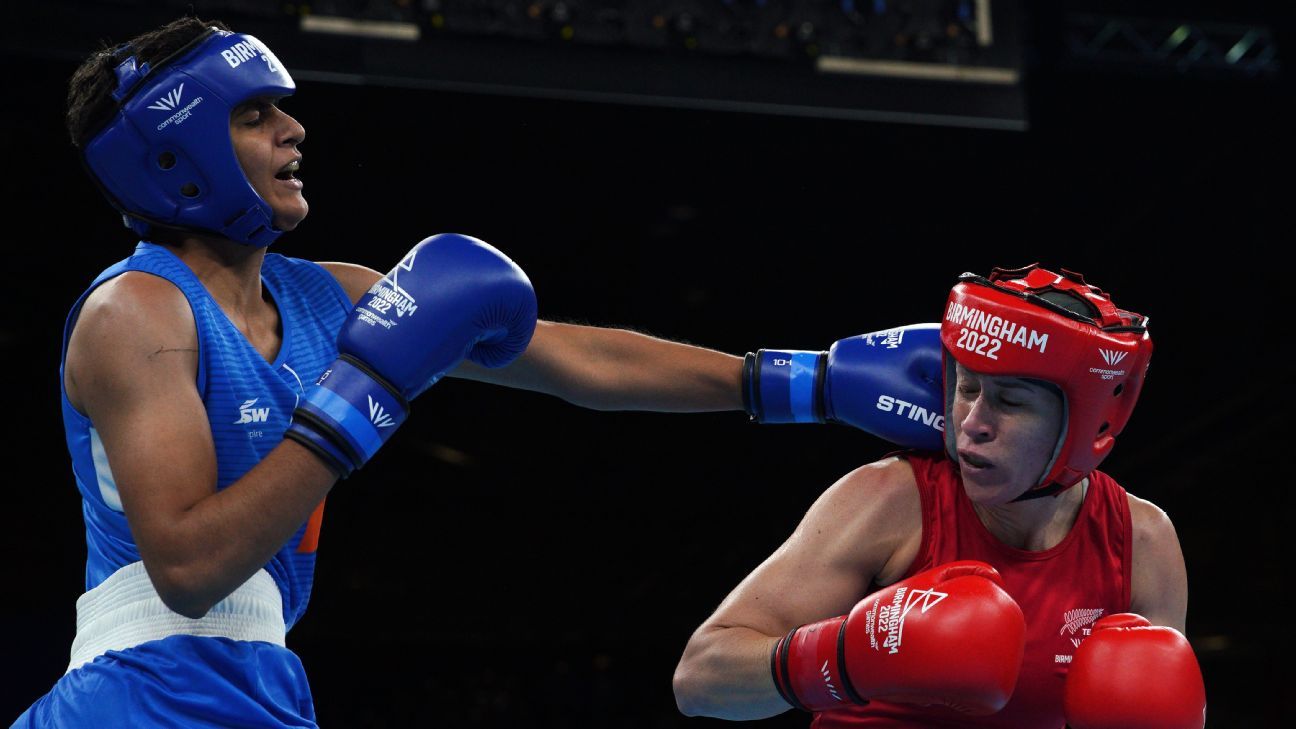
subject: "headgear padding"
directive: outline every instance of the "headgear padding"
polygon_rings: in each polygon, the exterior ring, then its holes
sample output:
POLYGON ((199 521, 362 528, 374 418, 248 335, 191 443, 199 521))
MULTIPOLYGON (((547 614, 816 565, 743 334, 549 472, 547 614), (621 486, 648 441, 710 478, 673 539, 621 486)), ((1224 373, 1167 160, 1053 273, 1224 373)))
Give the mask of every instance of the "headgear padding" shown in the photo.
POLYGON ((1069 487, 1084 478, 1106 457, 1130 416, 1141 390, 1153 347, 1144 316, 1116 308, 1108 294, 1085 282, 1082 275, 1064 270, 1060 275, 1034 265, 1015 270, 995 269, 988 278, 965 272, 950 293, 942 322, 941 335, 945 365, 946 450, 955 460, 958 423, 952 418, 956 362, 979 374, 1043 380, 1058 387, 1063 394, 1064 423, 1052 457, 1035 489, 1069 487))
POLYGON ((123 214, 124 223, 145 239, 153 225, 187 229, 222 236, 248 245, 267 246, 283 232, 272 226, 273 210, 250 185, 235 155, 228 127, 234 107, 256 97, 286 97, 295 91, 295 83, 270 50, 255 37, 212 29, 151 68, 131 56, 116 66, 118 112, 84 145, 84 160, 110 202, 123 214))

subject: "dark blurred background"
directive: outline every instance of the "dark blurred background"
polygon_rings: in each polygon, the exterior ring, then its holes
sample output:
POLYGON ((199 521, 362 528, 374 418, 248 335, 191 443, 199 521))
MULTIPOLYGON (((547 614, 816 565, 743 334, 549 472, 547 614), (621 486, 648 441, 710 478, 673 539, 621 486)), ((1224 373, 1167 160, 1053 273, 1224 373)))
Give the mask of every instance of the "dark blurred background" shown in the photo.
MULTIPOLYGON (((129 253, 133 241, 86 178, 61 126, 66 80, 84 55, 190 11, 264 39, 297 77, 299 90, 284 106, 308 128, 302 173, 313 214, 273 250, 316 260, 348 260, 386 271, 418 239, 441 230, 473 234, 508 252, 533 278, 544 318, 628 327, 739 354, 762 346, 818 349, 851 334, 937 318, 956 274, 1036 261, 1082 271, 1126 307, 1149 315, 1157 349, 1139 410, 1103 469, 1174 518, 1190 569, 1189 633, 1205 670, 1213 728, 1291 725, 1281 694, 1290 675, 1291 632, 1279 587, 1290 573, 1280 531, 1292 529, 1288 458, 1291 365, 1278 348, 1292 186, 1290 24, 1263 2, 963 2, 595 1, 71 2, 6 2, 0 47, 8 88, 1 118, 12 304, 0 323, 0 348, 12 394, 3 550, 11 560, 0 605, 0 722, 12 720, 65 670, 84 573, 84 534, 58 416, 59 333, 68 307, 98 271, 129 253)), ((544 396, 447 380, 417 401, 412 420, 374 462, 330 495, 312 608, 288 638, 307 666, 323 726, 700 727, 718 724, 677 714, 669 679, 687 637, 728 591, 790 532, 815 496, 842 474, 889 451, 888 445, 845 427, 755 427, 740 414, 678 415, 588 412, 544 396)), ((805 727, 809 718, 789 712, 765 726, 805 727)))

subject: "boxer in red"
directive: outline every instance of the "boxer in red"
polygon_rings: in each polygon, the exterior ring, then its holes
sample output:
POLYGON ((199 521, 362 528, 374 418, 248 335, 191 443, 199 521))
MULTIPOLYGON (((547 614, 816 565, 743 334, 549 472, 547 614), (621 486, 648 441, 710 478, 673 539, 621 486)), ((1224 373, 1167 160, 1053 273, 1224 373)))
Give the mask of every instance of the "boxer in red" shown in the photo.
POLYGON ((1196 659, 1183 636, 1187 599, 1186 571, 1174 528, 1166 514, 1096 469, 1125 425, 1141 390, 1152 348, 1144 316, 1116 308, 1110 297, 1072 272, 1055 273, 1035 266, 983 276, 965 274, 950 293, 940 331, 945 365, 945 453, 908 451, 858 468, 822 494, 787 541, 741 582, 691 637, 674 675, 675 696, 683 713, 735 719, 763 718, 795 707, 814 712, 814 727, 968 727, 1112 729, 1199 729, 1204 725, 1205 691, 1196 659))

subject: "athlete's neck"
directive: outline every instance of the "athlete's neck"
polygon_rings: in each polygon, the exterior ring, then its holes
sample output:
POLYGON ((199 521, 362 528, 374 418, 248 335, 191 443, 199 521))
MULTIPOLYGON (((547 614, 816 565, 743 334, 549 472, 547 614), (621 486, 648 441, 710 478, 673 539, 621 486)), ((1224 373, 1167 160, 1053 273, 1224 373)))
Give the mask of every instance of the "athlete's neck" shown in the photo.
POLYGON ((1054 496, 993 506, 972 505, 974 510, 988 531, 1006 545, 1030 551, 1042 551, 1052 548, 1062 541, 1070 531, 1077 518, 1087 492, 1088 478, 1054 496))
POLYGON ((220 306, 235 320, 258 316, 267 304, 261 280, 261 271, 266 248, 241 244, 221 237, 188 235, 178 240, 162 243, 189 267, 220 306))
POLYGON ((282 343, 282 324, 277 307, 262 284, 261 271, 265 256, 265 248, 245 245, 219 237, 187 236, 181 239, 163 243, 191 269, 230 321, 268 361, 273 361, 282 343))

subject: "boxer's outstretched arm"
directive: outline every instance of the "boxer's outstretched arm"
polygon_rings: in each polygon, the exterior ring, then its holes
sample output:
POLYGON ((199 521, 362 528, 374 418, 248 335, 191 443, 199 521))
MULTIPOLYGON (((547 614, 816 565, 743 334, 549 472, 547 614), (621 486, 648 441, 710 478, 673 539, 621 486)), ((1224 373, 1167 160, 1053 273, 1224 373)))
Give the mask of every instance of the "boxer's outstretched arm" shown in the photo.
POLYGON ((336 481, 334 473, 304 447, 286 440, 239 480, 217 493, 216 454, 204 406, 195 384, 199 344, 192 313, 184 296, 172 283, 145 273, 128 272, 104 284, 86 300, 69 343, 66 368, 69 399, 92 421, 104 447, 124 511, 146 569, 160 597, 169 608, 190 618, 200 617, 264 566, 305 522, 336 481))
POLYGON ((921 506, 908 463, 892 458, 855 470, 826 491, 810 509, 791 537, 739 584, 691 637, 675 672, 673 686, 678 706, 684 714, 733 719, 755 719, 775 715, 790 708, 773 684, 770 663, 773 646, 791 630, 805 624, 846 613, 867 591, 873 579, 891 581, 903 574, 915 554, 911 536, 920 534, 921 506))
MULTIPOLYGON (((512 365, 494 370, 464 362, 449 375, 553 395, 580 406, 598 410, 648 410, 666 412, 693 412, 742 410, 741 380, 742 358, 715 351, 647 336, 633 331, 541 321, 527 350, 512 365)), ((355 304, 381 276, 379 272, 355 264, 321 263, 340 283, 355 304)))
POLYGON ((741 384, 742 358, 707 349, 661 339, 626 330, 540 321, 528 350, 511 366, 492 371, 466 362, 450 374, 454 376, 551 394, 576 405, 597 410, 646 410, 664 412, 704 412, 742 409, 741 384))

